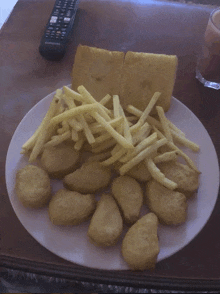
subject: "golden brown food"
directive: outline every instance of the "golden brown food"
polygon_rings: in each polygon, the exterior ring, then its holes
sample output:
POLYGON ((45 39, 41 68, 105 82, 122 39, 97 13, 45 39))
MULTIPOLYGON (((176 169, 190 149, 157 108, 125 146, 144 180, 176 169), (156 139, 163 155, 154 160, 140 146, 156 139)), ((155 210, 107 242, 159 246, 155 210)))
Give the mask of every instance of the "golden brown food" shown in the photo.
POLYGON ((123 240, 122 245, 122 254, 124 259, 128 264, 131 269, 136 270, 141 270, 150 269, 154 268, 156 263, 157 257, 159 253, 159 246, 157 232, 158 224, 158 220, 157 216, 153 213, 148 213, 140 219, 131 227, 130 227, 123 240))
POLYGON ((71 191, 64 189, 60 189, 52 198, 49 204, 49 217, 51 221, 54 225, 61 225, 65 226, 70 225, 77 225, 87 220, 91 217, 94 212, 96 207, 96 203, 95 196, 90 194, 84 195, 77 192, 71 191))
POLYGON ((25 207, 38 208, 46 206, 49 201, 51 197, 51 192, 50 179, 47 173, 41 168, 34 165, 28 165, 18 171, 16 175, 16 182, 15 187, 16 193, 18 198, 25 207))
POLYGON ((174 161, 168 161, 170 162, 160 163, 159 162, 158 167, 165 176, 167 178, 171 180, 176 183, 177 183, 178 187, 178 190, 183 192, 184 193, 185 191, 194 192, 198 189, 199 183, 199 173, 191 168, 187 165, 174 161))
POLYGON ((142 189, 140 185, 136 180, 129 176, 119 176, 113 180, 112 187, 112 193, 118 204, 121 209, 124 218, 126 223, 128 224, 132 224, 136 221, 138 220, 140 213, 141 208, 143 204, 143 193, 142 189))
POLYGON ((80 153, 74 149, 72 144, 65 143, 61 143, 60 145, 54 146, 46 147, 43 152, 41 158, 41 163, 42 167, 46 170, 51 177, 56 178, 62 178, 66 175, 72 172, 76 169, 79 159, 80 153))
POLYGON ((99 101, 107 94, 114 95, 119 93, 119 83, 121 75, 121 71, 123 64, 124 56, 124 52, 115 51, 111 51, 103 49, 92 47, 79 45, 75 56, 73 68, 72 73, 72 89, 77 91, 78 86, 83 85, 91 94, 94 97, 99 101))
POLYGON ((123 221, 118 207, 112 195, 108 194, 103 194, 101 198, 98 202, 96 210, 92 217, 88 231, 88 235, 91 242, 99 246, 112 246, 116 244, 122 232, 123 228, 123 221))
POLYGON ((125 56, 122 72, 122 77, 120 85, 120 96, 121 102, 123 107, 126 108, 127 105, 131 104, 141 110, 145 109, 155 92, 160 92, 162 93, 157 103, 159 105, 163 107, 166 112, 169 108, 173 89, 174 85, 177 66, 177 57, 173 55, 169 55, 148 53, 132 52, 128 51, 125 56))
POLYGON ((80 192, 81 193, 94 193, 101 189, 105 187, 109 184, 111 177, 111 170, 108 168, 103 166, 98 162, 87 162, 82 165, 81 168, 77 169, 77 170, 70 174, 65 176, 64 181, 64 186, 71 190, 80 192))
POLYGON ((141 161, 141 162, 132 168, 127 172, 127 176, 128 175, 137 180, 141 182, 146 182, 150 180, 151 179, 151 175, 147 168, 147 167, 144 161, 141 161))
POLYGON ((156 214, 159 220, 162 224, 169 225, 178 225, 183 223, 186 221, 187 213, 187 200, 184 194, 180 193, 176 191, 170 190, 154 180, 151 181, 146 184, 146 202, 150 211, 156 214))

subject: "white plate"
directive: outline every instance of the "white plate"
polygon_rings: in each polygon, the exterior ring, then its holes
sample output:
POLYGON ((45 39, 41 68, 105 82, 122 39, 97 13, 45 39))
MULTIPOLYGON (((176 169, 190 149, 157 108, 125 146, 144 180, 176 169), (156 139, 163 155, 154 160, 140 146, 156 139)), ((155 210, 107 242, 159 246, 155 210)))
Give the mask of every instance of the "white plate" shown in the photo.
MULTIPOLYGON (((6 160, 6 181, 8 193, 12 206, 19 220, 29 233, 43 246, 55 254, 69 261, 88 267, 109 270, 123 270, 128 268, 121 255, 121 239, 115 247, 101 249, 89 243, 87 236, 87 231, 89 222, 84 223, 76 227, 60 227, 52 225, 48 216, 47 208, 39 210, 28 209, 24 208, 18 200, 16 196, 14 188, 16 171, 27 164, 27 157, 20 155, 21 148, 23 144, 33 133, 40 123, 48 108, 54 94, 55 93, 51 93, 34 106, 25 116, 18 126, 14 134, 9 147, 6 160)), ((176 227, 160 226, 158 231, 160 243, 160 252, 158 256, 158 262, 172 255, 188 244, 201 230, 209 219, 215 205, 218 194, 219 184, 219 171, 218 160, 214 146, 205 128, 196 116, 185 106, 173 97, 170 110, 167 113, 167 117, 186 134, 188 138, 200 145, 201 150, 198 154, 194 153, 189 150, 185 150, 196 164, 198 168, 202 173, 200 179, 201 183, 198 192, 197 196, 189 201, 187 223, 176 227)), ((56 191, 60 186, 59 181, 53 181, 53 190, 56 191)))

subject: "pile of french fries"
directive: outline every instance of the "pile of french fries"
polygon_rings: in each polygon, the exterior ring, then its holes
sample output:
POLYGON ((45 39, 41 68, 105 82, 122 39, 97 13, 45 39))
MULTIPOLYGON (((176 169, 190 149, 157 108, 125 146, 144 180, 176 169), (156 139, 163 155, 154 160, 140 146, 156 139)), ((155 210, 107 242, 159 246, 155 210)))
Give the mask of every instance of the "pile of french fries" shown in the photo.
POLYGON ((100 161, 103 165, 108 166, 118 163, 120 175, 124 175, 132 168, 142 161, 144 161, 153 178, 171 190, 177 189, 177 184, 166 178, 156 166, 157 163, 172 160, 176 160, 178 156, 183 157, 188 165, 195 170, 199 172, 193 162, 176 144, 183 145, 198 153, 199 146, 185 137, 185 134, 166 118, 163 108, 156 105, 161 93, 155 92, 144 112, 131 105, 128 106, 126 110, 123 110, 118 95, 106 95, 99 103, 82 85, 78 87, 77 92, 66 86, 57 90, 46 114, 40 125, 33 135, 22 147, 21 153, 25 154, 29 154, 29 162, 34 162, 37 158, 47 146, 55 146, 67 140, 73 140, 75 150, 81 150, 85 144, 90 144, 92 153, 96 154, 95 158, 100 161), (158 115, 157 118, 150 115, 151 111, 155 106, 158 115), (163 146, 169 147, 164 153, 157 153, 158 149, 163 146), (112 98, 112 109, 106 107, 106 105, 112 98))

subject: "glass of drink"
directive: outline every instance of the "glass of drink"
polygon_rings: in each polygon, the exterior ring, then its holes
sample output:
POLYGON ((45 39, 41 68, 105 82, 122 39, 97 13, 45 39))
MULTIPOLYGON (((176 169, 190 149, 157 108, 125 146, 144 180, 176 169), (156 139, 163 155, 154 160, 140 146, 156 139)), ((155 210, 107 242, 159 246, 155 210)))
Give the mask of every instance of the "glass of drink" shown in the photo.
POLYGON ((209 19, 207 27, 205 33, 204 40, 200 56, 199 55, 196 70, 196 78, 206 87, 212 88, 220 91, 220 7, 212 12, 209 19))

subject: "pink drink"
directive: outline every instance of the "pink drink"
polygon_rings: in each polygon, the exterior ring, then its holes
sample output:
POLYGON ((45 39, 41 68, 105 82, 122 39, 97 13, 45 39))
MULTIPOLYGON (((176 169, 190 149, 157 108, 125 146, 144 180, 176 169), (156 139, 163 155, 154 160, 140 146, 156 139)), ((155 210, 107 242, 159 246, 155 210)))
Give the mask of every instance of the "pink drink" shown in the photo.
POLYGON ((210 81, 219 84, 219 88, 216 89, 220 89, 220 8, 215 10, 211 13, 210 17, 205 33, 204 42, 202 50, 202 53, 198 61, 197 72, 199 69, 199 71, 201 75, 206 81, 210 81))

